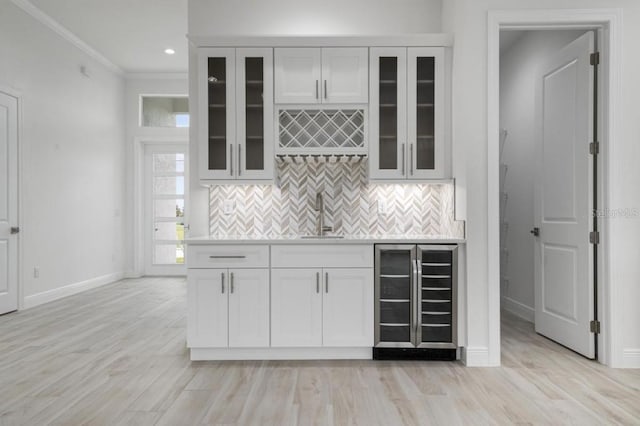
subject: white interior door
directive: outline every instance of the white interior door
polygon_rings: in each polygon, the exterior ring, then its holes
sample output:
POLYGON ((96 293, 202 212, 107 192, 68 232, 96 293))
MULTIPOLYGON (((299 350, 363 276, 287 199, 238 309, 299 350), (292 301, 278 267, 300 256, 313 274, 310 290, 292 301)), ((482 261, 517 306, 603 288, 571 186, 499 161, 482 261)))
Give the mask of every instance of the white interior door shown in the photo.
POLYGON ((185 209, 188 186, 187 172, 188 162, 186 145, 173 146, 155 145, 146 145, 145 152, 145 275, 186 275, 184 237, 185 209))
POLYGON ((18 161, 17 131, 18 132, 17 102, 16 98, 0 92, 0 314, 17 310, 18 306, 18 252, 17 248, 18 242, 17 228, 18 224, 18 173, 17 169, 18 161))
POLYGON ((537 95, 538 164, 536 180, 535 225, 540 231, 536 239, 535 262, 535 327, 537 332, 589 358, 595 357, 595 339, 589 328, 594 311, 593 250, 588 236, 592 228, 592 163, 589 152, 589 142, 593 140, 592 132, 593 114, 593 68, 590 64, 590 54, 594 49, 593 33, 589 32, 568 45, 551 57, 540 70, 537 95))

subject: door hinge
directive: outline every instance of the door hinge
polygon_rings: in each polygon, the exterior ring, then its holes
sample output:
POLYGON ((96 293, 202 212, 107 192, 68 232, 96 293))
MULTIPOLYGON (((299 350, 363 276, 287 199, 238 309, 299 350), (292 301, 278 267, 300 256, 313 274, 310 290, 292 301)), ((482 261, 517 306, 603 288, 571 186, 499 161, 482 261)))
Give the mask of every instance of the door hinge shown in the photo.
POLYGON ((595 52, 590 54, 590 65, 597 65, 600 63, 600 59, 599 52, 595 52))
POLYGON ((599 154, 599 142, 591 142, 589 145, 589 151, 591 155, 599 154))
POLYGON ((591 244, 599 244, 600 240, 598 231, 593 231, 589 233, 589 240, 591 244))
POLYGON ((590 331, 591 333, 600 334, 600 322, 596 320, 592 320, 591 322, 590 320, 590 331))

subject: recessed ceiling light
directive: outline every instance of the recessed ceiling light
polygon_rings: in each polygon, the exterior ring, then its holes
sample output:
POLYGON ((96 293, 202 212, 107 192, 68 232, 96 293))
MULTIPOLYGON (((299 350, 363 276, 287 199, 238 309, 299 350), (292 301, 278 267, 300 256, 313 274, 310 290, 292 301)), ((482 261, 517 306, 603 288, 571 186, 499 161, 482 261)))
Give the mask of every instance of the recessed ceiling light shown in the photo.
POLYGON ((168 48, 163 51, 168 55, 172 55, 175 54, 175 50, 171 48, 168 48))

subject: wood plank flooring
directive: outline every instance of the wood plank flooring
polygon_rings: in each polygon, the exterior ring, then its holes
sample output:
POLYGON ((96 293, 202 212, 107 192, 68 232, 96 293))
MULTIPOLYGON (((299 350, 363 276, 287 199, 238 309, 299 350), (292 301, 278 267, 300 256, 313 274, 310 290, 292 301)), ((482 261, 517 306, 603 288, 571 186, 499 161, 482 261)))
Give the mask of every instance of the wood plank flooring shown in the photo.
POLYGON ((185 280, 172 278, 146 278, 123 281, 19 313, 0 316, 0 425, 185 425, 208 424, 243 425, 369 425, 571 424, 640 424, 640 370, 613 370, 587 360, 535 334, 531 325, 511 316, 502 318, 503 368, 467 368, 456 362, 336 361, 190 362, 185 345, 185 280))

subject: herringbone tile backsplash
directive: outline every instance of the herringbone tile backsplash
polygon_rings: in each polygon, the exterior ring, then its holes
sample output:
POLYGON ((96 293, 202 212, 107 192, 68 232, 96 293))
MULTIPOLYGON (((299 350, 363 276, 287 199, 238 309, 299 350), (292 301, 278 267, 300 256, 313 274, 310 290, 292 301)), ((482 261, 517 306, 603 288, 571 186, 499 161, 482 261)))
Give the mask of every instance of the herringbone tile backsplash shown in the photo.
POLYGON ((454 220, 454 184, 369 184, 367 177, 367 164, 364 160, 353 163, 298 163, 287 161, 278 161, 277 170, 281 185, 213 185, 210 190, 210 235, 215 236, 236 236, 240 235, 274 237, 285 235, 315 234, 318 213, 314 210, 317 191, 323 193, 325 204, 325 224, 334 228, 334 233, 348 235, 419 235, 464 238, 464 223, 454 220), (235 211, 228 216, 223 213, 224 200, 235 200, 235 211), (378 214, 378 200, 386 204, 387 214, 378 214))

